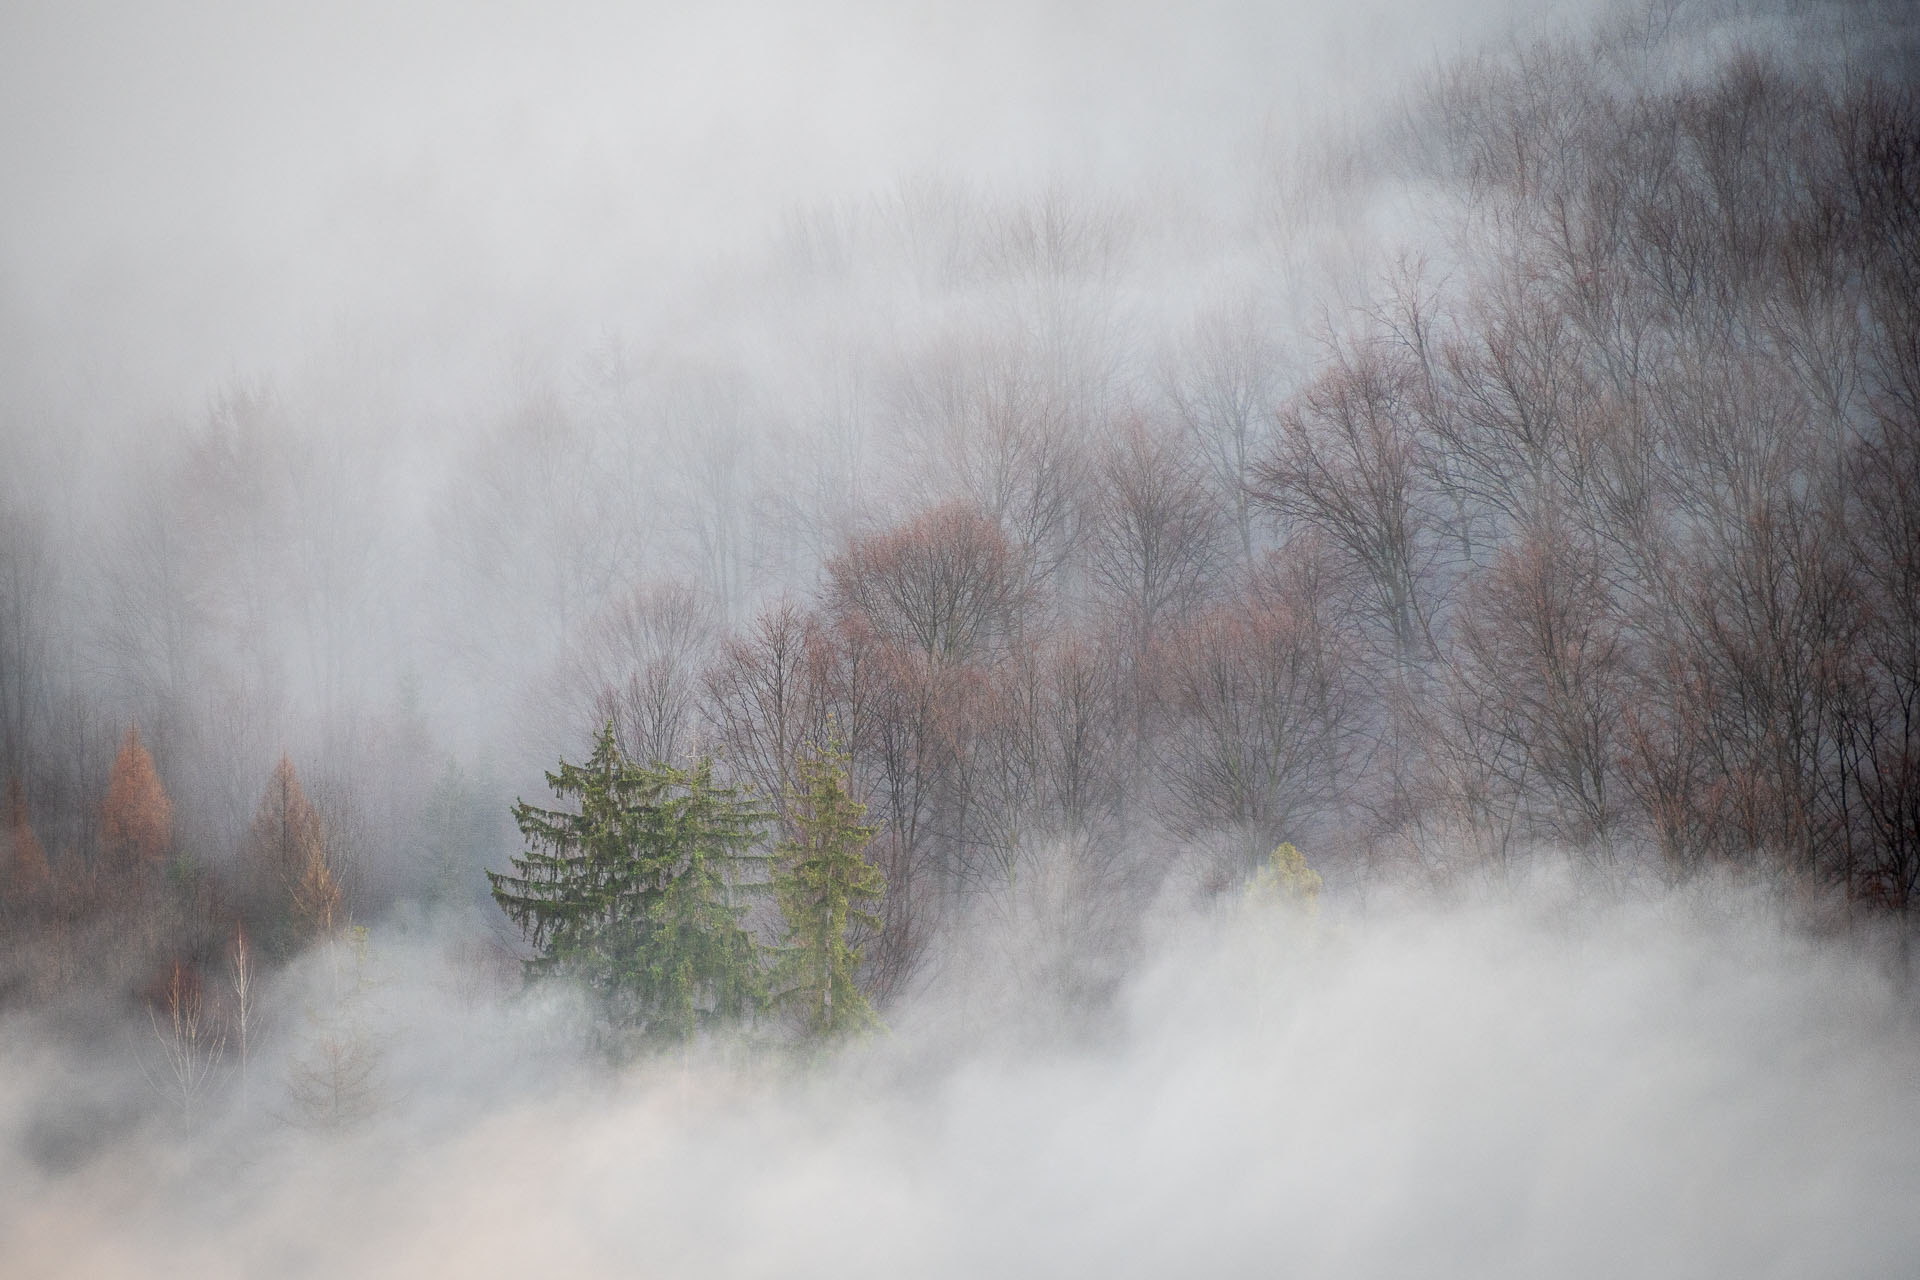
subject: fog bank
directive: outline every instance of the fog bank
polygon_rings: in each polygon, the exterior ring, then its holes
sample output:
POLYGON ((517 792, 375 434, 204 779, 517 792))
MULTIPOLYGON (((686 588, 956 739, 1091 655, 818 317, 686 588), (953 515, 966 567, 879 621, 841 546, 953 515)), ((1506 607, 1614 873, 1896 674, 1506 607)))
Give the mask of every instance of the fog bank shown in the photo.
POLYGON ((894 1032, 791 1076, 734 1047, 600 1075, 539 1052, 556 1025, 550 1008, 477 1004, 453 1018, 419 936, 375 940, 384 1082, 377 1112, 347 1136, 316 1135, 260 1114, 213 1117, 185 1143, 154 1113, 65 1172, 34 1156, 30 1133, 71 1083, 70 1064, 10 1033, 3 1142, 11 1274, 923 1275, 1892 1275, 1920 1248, 1911 1208, 1920 1191, 1920 1028, 1895 950, 1818 944, 1787 927, 1765 899, 1742 891, 1597 898, 1576 879, 1436 908, 1405 903, 1305 916, 1240 905, 1169 919, 1099 1028, 1010 1041, 992 1030, 1019 1012, 1002 1007, 955 1033, 960 977, 925 995, 894 1032))

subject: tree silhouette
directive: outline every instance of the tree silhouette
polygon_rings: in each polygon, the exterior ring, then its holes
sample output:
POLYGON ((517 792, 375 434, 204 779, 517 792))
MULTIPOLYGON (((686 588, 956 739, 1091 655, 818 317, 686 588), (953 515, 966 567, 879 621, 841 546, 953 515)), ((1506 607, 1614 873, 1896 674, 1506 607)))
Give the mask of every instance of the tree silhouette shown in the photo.
POLYGON ((246 861, 257 905, 265 898, 272 913, 282 915, 288 927, 286 941, 295 942, 332 933, 343 920, 341 891, 330 858, 323 820, 306 796, 289 757, 283 754, 268 782, 246 841, 246 861))
POLYGON ((787 925, 786 976, 789 984, 780 995, 801 1013, 808 1035, 823 1039, 876 1024, 877 1019, 856 979, 862 952, 849 942, 849 928, 879 931, 883 920, 866 906, 880 902, 885 892, 885 879, 864 853, 879 828, 861 823, 867 809, 848 792, 847 756, 833 748, 801 758, 798 765, 799 782, 788 802, 790 821, 797 834, 780 846, 774 887, 787 925))
POLYGON ((102 838, 109 855, 125 867, 156 867, 163 863, 172 846, 172 804, 158 777, 151 757, 140 740, 136 725, 128 729, 112 767, 107 795, 102 810, 102 838))
POLYGON ((573 802, 573 810, 550 810, 519 802, 512 811, 528 848, 513 860, 512 873, 488 873, 495 899, 537 952, 527 965, 531 974, 558 973, 579 979, 594 994, 611 1022, 657 1041, 683 1042, 704 1025, 746 1015, 762 996, 757 946, 740 921, 745 909, 735 901, 744 868, 760 860, 750 852, 768 815, 734 788, 714 785, 709 759, 686 769, 639 764, 621 752, 609 721, 584 765, 562 764, 546 777, 555 797, 573 802))
POLYGON ((932 662, 963 661, 1008 643, 1017 629, 1022 604, 1021 585, 1013 550, 994 522, 965 503, 947 503, 898 528, 856 540, 828 563, 832 599, 841 612, 861 617, 885 642, 924 654, 932 662))

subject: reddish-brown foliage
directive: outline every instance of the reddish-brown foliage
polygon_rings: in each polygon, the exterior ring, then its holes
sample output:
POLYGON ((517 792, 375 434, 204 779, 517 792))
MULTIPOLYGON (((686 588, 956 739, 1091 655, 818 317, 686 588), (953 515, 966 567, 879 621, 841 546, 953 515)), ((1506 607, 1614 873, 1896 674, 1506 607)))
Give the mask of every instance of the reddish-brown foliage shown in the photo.
POLYGON ((288 907, 297 930, 303 936, 329 932, 337 925, 342 895, 330 860, 323 821, 306 796, 289 757, 284 754, 273 772, 251 828, 246 847, 250 876, 258 893, 263 889, 288 907))
POLYGON ((102 838, 109 855, 123 865, 152 867, 163 863, 172 846, 172 805, 135 727, 129 727, 113 764, 102 814, 102 838))
POLYGON ((942 505, 893 530, 856 540, 828 565, 833 603, 840 612, 861 617, 883 641, 917 650, 932 660, 964 660, 1006 642, 1017 629, 1021 604, 1020 575, 1012 549, 996 524, 966 503, 942 505))

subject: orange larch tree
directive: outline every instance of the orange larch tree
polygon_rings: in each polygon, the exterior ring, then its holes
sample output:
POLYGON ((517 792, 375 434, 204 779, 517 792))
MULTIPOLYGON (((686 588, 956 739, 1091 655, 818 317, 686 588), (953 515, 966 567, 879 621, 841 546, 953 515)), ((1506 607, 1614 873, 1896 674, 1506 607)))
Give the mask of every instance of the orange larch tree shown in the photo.
POLYGON ((156 772, 152 758, 140 741, 137 726, 129 727, 112 767, 108 791, 103 807, 102 837, 109 856, 122 864, 139 867, 156 867, 164 862, 172 846, 172 804, 156 772))
POLYGON ((340 918, 341 894, 329 857, 323 820, 305 794, 289 757, 283 755, 273 772, 248 835, 246 850, 249 873, 256 883, 264 882, 270 894, 288 906, 296 934, 303 938, 332 932, 340 918))

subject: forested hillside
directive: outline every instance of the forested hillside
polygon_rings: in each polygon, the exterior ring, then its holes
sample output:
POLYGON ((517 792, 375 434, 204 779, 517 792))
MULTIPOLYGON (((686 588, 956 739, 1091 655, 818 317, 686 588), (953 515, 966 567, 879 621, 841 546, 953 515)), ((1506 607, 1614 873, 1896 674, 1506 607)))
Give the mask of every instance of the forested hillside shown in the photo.
MULTIPOLYGON (((1920 128, 1905 64, 1873 46, 1842 61, 1797 59, 1681 13, 1659 31, 1621 23, 1451 63, 1347 130, 1277 144, 1229 250, 1183 242, 1205 209, 1059 186, 1028 198, 924 182, 791 215, 772 248, 712 284, 691 336, 603 343, 503 373, 508 408, 434 412, 351 386, 287 389, 245 378, 131 444, 128 462, 70 461, 102 490, 16 487, 5 522, 4 740, 12 987, 31 1000, 98 970, 137 986, 179 951, 201 963, 236 926, 293 945, 304 860, 314 858, 361 921, 411 897, 474 903, 511 845, 505 801, 608 721, 635 760, 715 766, 783 812, 797 754, 842 738, 888 884, 873 980, 890 992, 975 898, 1003 896, 1037 859, 1095 914, 1146 901, 1177 864, 1215 891, 1241 881, 1277 843, 1306 847, 1335 885, 1511 864, 1543 850, 1680 879, 1705 866, 1745 865, 1850 909, 1907 910, 1920 868, 1920 128), (130 841, 113 753, 132 749, 172 820, 130 841)), ((23 423, 19 448, 59 457, 23 423)))
MULTIPOLYGON (((1541 16, 1427 15, 1447 38, 1211 8, 1183 46, 1131 9, 1091 51, 1007 16, 1009 120, 1045 101, 1074 127, 993 169, 987 123, 927 134, 955 163, 842 182, 738 178, 739 207, 650 222, 633 193, 774 164, 731 112, 548 117, 518 97, 481 122, 368 124, 336 207, 275 213, 317 238, 297 267, 271 230, 200 260, 162 233, 35 259, 21 205, 0 274, 0 467, 0 1003, 8 1157, 45 1180, 36 1259, 76 1213, 64 1175, 139 1137, 202 1169, 283 1130, 474 1141, 470 1117, 517 1112, 527 1071, 591 1091, 665 1072, 631 1108, 682 1107, 638 1178, 671 1180, 736 1092, 770 1133, 806 1129, 763 1078, 856 1058, 849 1088, 914 1089, 981 1044, 1127 1044, 1082 1096, 1174 1095, 1284 1076, 1366 1131, 1324 1046, 1417 1059, 1448 974, 1558 1019, 1539 1035, 1621 1054, 1606 1009, 1658 1019, 1654 1058, 1695 1014, 1654 966, 1763 973, 1700 1060, 1732 1064, 1772 1043, 1826 1044, 1861 1073, 1835 1107, 1883 1095, 1888 1134, 1912 1122, 1908 953, 1920 884, 1920 26, 1899 5, 1615 4, 1541 16), (684 167, 632 179, 594 166, 685 127, 684 167), (51 1102, 38 1065, 72 1052, 115 1063, 51 1102), (1099 104, 1100 58, 1151 87, 1125 112, 1099 104), (1257 84, 1224 52, 1244 36, 1249 62, 1286 47, 1288 84, 1257 84), (1515 978, 1467 940, 1485 936, 1555 977, 1515 978), (512 198, 449 218, 450 195, 498 181, 512 198), (1557 946, 1625 957, 1616 987, 1557 946), (247 301, 281 279, 309 289, 281 311, 247 301), (1202 1058, 1162 1060, 1139 1044, 1198 1044, 1202 1058)), ((965 1116, 1018 1147, 1020 1100, 1072 1088, 1021 1058, 990 1059, 979 1098, 923 1118, 938 1168, 970 1168, 965 1116)), ((916 1140, 878 1120, 844 1152, 868 1205, 916 1140)), ((1092 1256, 1053 1225, 1023 1259, 1053 1273, 1092 1256)), ((1452 1138, 1393 1165, 1392 1194, 1417 1196, 1452 1138)), ((1001 1267, 1000 1247, 952 1245, 936 1270, 1001 1267)), ((1448 1102, 1397 1087, 1411 1133, 1448 1102)), ((1541 1061, 1492 1032, 1493 1054, 1527 1080, 1541 1061)), ((1898 1257, 1894 1237, 1850 1226, 1862 1259, 1898 1257)), ((789 1228, 774 1172, 747 1197, 789 1228)), ((865 137, 837 116, 832 174, 865 137)), ((1460 1249, 1441 1270, 1533 1255, 1460 1249)), ((1635 1141, 1659 1144, 1660 1118, 1633 1110, 1635 1141)), ((1879 1191, 1919 1185, 1892 1155, 1879 1191)), ((1442 1079, 1475 1075, 1439 1049, 1442 1079)))

